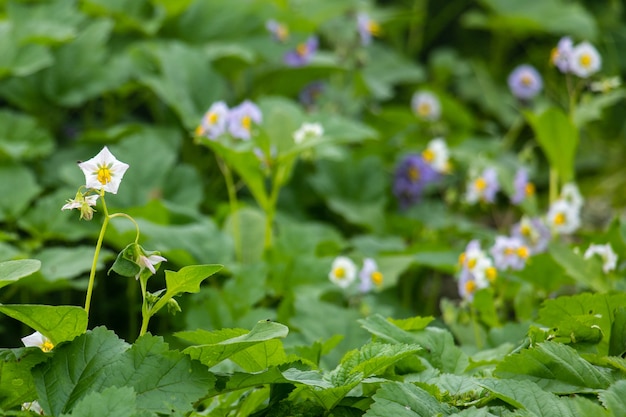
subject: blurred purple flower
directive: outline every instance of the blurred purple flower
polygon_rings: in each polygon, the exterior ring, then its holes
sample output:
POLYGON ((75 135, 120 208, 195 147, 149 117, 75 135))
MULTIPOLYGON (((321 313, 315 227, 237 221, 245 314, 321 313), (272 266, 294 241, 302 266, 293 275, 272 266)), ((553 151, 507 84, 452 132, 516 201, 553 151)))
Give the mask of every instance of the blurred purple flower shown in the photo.
POLYGON ((225 132, 228 119, 229 110, 226 104, 222 101, 219 101, 212 104, 205 114, 203 116, 200 124, 196 129, 196 135, 201 136, 205 136, 211 139, 214 139, 221 135, 225 132))
POLYGON ((503 270, 509 269, 520 270, 524 268, 526 261, 530 255, 530 251, 523 240, 517 237, 497 236, 495 240, 495 243, 490 250, 493 257, 496 268, 503 270))
POLYGON ((259 108, 253 102, 246 100, 230 111, 228 119, 228 128, 230 133, 233 137, 242 139, 249 140, 251 136, 251 131, 252 123, 260 124, 262 120, 262 114, 259 108))
POLYGON ((524 168, 520 168, 516 173, 514 180, 514 184, 515 194, 512 196, 511 201, 513 204, 518 205, 522 203, 526 198, 531 196, 534 194, 535 190, 534 184, 530 182, 528 176, 528 171, 524 168))
POLYGON ((279 42, 285 42, 289 35, 289 31, 286 25, 282 23, 276 21, 276 20, 271 19, 266 22, 265 28, 272 34, 273 39, 279 42))
POLYGON ((525 245, 529 248, 531 254, 536 254, 544 252, 546 250, 551 238, 551 232, 545 223, 539 218, 531 218, 524 216, 518 223, 514 224, 511 230, 511 235, 524 241, 525 245))
POLYGON ((370 258, 365 258, 363 262, 363 266, 359 273, 360 283, 359 288, 362 293, 366 293, 371 291, 374 286, 379 287, 383 284, 383 277, 382 273, 378 269, 377 264, 374 259, 370 258))
POLYGON ((381 30, 380 25, 375 21, 370 18, 369 15, 363 12, 357 13, 357 27, 361 41, 361 45, 365 46, 370 44, 373 36, 378 36, 381 30))
POLYGON ((556 47, 552 50, 550 62, 554 65, 559 69, 561 73, 566 73, 570 72, 570 59, 573 49, 573 40, 569 37, 562 37, 559 41, 556 47))
POLYGON ((407 208, 419 201, 424 188, 429 184, 435 182, 440 178, 440 174, 429 164, 424 159, 421 155, 412 154, 405 157, 401 162, 396 170, 393 188, 393 194, 397 197, 402 208, 407 208))
POLYGON ((495 202, 495 194, 499 191, 500 187, 498 180, 496 171, 494 168, 488 167, 477 177, 472 179, 467 185, 466 200, 468 203, 473 204, 479 201, 491 203, 495 202))
POLYGON ((526 100, 532 99, 534 97, 540 92, 543 86, 543 82, 541 76, 535 68, 530 65, 525 64, 517 67, 512 71, 508 78, 508 85, 513 95, 519 99, 526 100))
POLYGON ((311 36, 304 42, 297 45, 295 49, 287 52, 284 56, 284 60, 285 64, 291 67, 300 67, 308 64, 318 48, 318 40, 316 36, 311 36))

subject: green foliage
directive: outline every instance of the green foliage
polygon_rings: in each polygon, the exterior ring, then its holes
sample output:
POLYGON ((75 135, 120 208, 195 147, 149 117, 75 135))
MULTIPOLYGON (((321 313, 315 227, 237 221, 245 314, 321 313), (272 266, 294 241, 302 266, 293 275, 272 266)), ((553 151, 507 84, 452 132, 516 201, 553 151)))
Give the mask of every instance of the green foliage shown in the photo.
POLYGON ((20 260, 1 262, 0 265, 0 288, 11 284, 38 271, 41 266, 41 261, 34 259, 23 259, 25 260, 20 260))

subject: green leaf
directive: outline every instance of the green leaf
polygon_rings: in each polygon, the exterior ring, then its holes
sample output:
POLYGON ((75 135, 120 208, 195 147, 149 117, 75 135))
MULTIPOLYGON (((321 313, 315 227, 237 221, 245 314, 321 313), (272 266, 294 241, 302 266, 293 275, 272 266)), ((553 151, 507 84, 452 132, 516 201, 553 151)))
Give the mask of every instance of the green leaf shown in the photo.
POLYGON ((610 386, 606 391, 599 393, 599 398, 602 403, 612 414, 615 417, 621 416, 626 408, 626 380, 621 380, 610 386))
POLYGON ((600 120, 604 109, 615 105, 626 97, 626 90, 622 89, 619 89, 601 94, 584 94, 575 110, 574 120, 578 128, 583 126, 591 121, 600 120))
POLYGON ((366 417, 386 417, 390 416, 399 417, 422 417, 439 415, 444 416, 451 415, 457 411, 457 409, 439 401, 423 389, 409 383, 391 382, 382 384, 380 388, 372 398, 374 402, 364 415, 366 417))
POLYGON ((0 163, 0 195, 11 196, 11 198, 0 199, 0 221, 16 218, 20 213, 26 209, 31 202, 39 193, 41 188, 37 183, 34 175, 27 167, 13 163, 0 163))
POLYGON ((70 414, 62 414, 61 417, 131 417, 136 415, 136 394, 132 387, 111 387, 99 392, 93 392, 88 394, 81 400, 76 405, 70 414))
POLYGON ((612 324, 611 331, 609 349, 609 355, 612 356, 623 357, 624 353, 626 353, 626 307, 619 307, 615 312, 614 320, 612 324))
POLYGON ((415 61, 406 58, 393 50, 377 44, 372 44, 369 58, 364 66, 361 74, 366 85, 375 99, 382 100, 390 99, 394 93, 394 87, 400 83, 409 83, 414 84, 425 80, 425 72, 423 68, 416 65, 415 61))
POLYGON ((82 3, 82 7, 85 12, 93 15, 110 17, 115 19, 118 31, 130 31, 135 30, 147 35, 153 35, 158 31, 166 16, 165 10, 161 7, 155 7, 152 1, 146 0, 87 0, 82 3))
POLYGON ((30 371, 32 367, 46 360, 47 356, 40 348, 20 348, 18 349, 5 349, 0 350, 0 408, 9 409, 25 402, 31 401, 36 398, 36 393, 32 375, 30 371))
POLYGON ((228 358, 232 357, 236 354, 260 344, 256 349, 248 350, 248 357, 238 356, 243 365, 258 369, 258 364, 266 363, 268 356, 272 357, 277 349, 282 351, 282 345, 278 345, 271 339, 284 338, 288 333, 288 328, 280 323, 268 321, 260 321, 248 332, 242 329, 225 329, 218 331, 210 332, 202 330, 178 332, 174 335, 197 345, 186 348, 183 352, 198 360, 209 367, 213 366, 228 358))
POLYGON ((74 1, 55 0, 50 2, 31 4, 25 4, 17 2, 7 2, 7 14, 14 26, 14 31, 19 44, 31 44, 36 43, 50 45, 57 45, 71 40, 78 34, 77 26, 84 21, 85 17, 78 9, 74 1))
POLYGON ((614 377, 608 369, 594 366, 580 356, 576 350, 568 346, 554 342, 545 342, 536 345, 532 348, 524 350, 517 354, 508 355, 504 360, 497 365, 494 375, 503 379, 529 380, 534 382, 543 389, 554 393, 565 394, 596 392, 601 389, 605 389, 614 381, 614 377))
POLYGON ((192 265, 183 267, 178 272, 166 270, 165 275, 167 289, 165 296, 169 294, 173 296, 184 292, 189 293, 197 293, 200 289, 200 285, 202 281, 221 270, 224 266, 215 264, 216 265, 192 265))
POLYGON ((51 153, 54 147, 54 141, 49 132, 40 127, 36 119, 28 115, 6 110, 0 110, 0 158, 7 156, 11 159, 27 161, 46 156, 51 153))
POLYGON ((558 264, 564 269, 566 274, 582 285, 595 291, 602 292, 606 292, 610 290, 611 286, 604 277, 602 271, 591 262, 584 259, 582 255, 574 252, 571 247, 563 244, 558 244, 554 243, 549 246, 549 253, 558 264))
POLYGON ((22 278, 30 275, 39 270, 41 266, 41 261, 34 259, 23 259, 21 260, 17 260, 0 262, 0 288, 11 284, 22 278))
POLYGON ((551 107, 538 114, 527 112, 523 113, 534 131, 536 139, 550 163, 550 166, 557 171, 563 183, 568 182, 574 179, 574 159, 579 140, 578 129, 563 111, 555 107, 551 107))
MULTIPOLYGON (((359 321, 360 325, 369 332, 385 341, 393 343, 414 343, 416 339, 413 334, 401 328, 393 321, 387 320, 379 314, 375 314, 359 321)), ((432 317, 431 319, 428 321, 432 321, 432 317)))
POLYGON ((5 24, 0 27, 0 79, 12 75, 20 77, 25 77, 51 65, 53 61, 52 57, 48 49, 42 45, 32 44, 20 44, 16 34, 10 24, 5 24))
POLYGON ((479 384, 493 393, 496 397, 509 404, 520 409, 529 411, 539 417, 573 417, 575 416, 564 401, 557 396, 541 389, 538 385, 530 381, 526 380, 519 381, 515 380, 508 380, 485 379, 479 382, 479 384))
POLYGON ((83 308, 75 306, 59 306, 37 305, 21 304, 23 305, 0 305, 0 312, 20 321, 49 338, 52 343, 56 345, 62 342, 71 340, 84 333, 87 327, 87 314, 83 308))
POLYGON ((539 311, 537 322, 551 328, 551 334, 565 342, 570 342, 580 349, 586 348, 592 352, 596 352, 601 355, 607 355, 609 351, 609 342, 611 338, 611 331, 614 320, 614 311, 619 307, 626 305, 626 294, 619 293, 615 294, 594 294, 585 293, 573 296, 562 296, 555 299, 546 300, 539 311))

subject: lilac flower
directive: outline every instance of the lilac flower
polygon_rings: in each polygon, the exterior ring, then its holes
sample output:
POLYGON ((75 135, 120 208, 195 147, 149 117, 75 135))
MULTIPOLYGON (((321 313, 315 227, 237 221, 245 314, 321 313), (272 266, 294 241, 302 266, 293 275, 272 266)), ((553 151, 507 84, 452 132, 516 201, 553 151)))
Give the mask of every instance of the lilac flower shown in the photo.
POLYGON ((529 100, 536 96, 541 90, 543 86, 543 82, 541 76, 533 66, 525 64, 517 67, 512 71, 508 78, 508 85, 513 95, 519 99, 524 100, 529 100))
POLYGON ((266 22, 265 28, 272 34, 273 39, 279 42, 285 42, 289 35, 289 31, 286 25, 282 23, 277 22, 276 20, 271 19, 266 22))
POLYGON ((501 270, 511 269, 516 270, 520 270, 524 268, 526 261, 530 255, 530 251, 522 239, 515 237, 501 236, 497 236, 494 244, 490 251, 493 257, 496 267, 501 270))
POLYGON ((213 140, 224 133, 225 133, 228 120, 229 110, 227 105, 222 100, 217 102, 213 103, 203 116, 200 124, 196 129, 196 135, 201 136, 205 136, 213 140))
POLYGON ((298 97, 301 104, 308 108, 313 107, 316 103, 317 100, 326 88, 326 84, 321 81, 313 81, 305 86, 299 93, 298 97))
POLYGON ((421 155, 412 154, 405 157, 401 162, 396 170, 393 188, 394 195, 398 198, 401 208, 407 208, 419 201, 424 188, 439 179, 439 174, 435 171, 431 165, 427 163, 421 155))
POLYGON ((287 52, 284 56, 284 61, 288 66, 293 67, 300 67, 308 64, 318 48, 318 40, 316 36, 311 36, 304 42, 297 45, 295 49, 287 52))
POLYGON ((573 40, 569 37, 562 37, 559 41, 556 47, 552 50, 551 57, 551 63, 559 69, 561 73, 566 73, 570 72, 570 57, 572 53, 573 49, 573 40))
POLYGON ((581 223, 580 214, 580 208, 565 199, 558 199, 550 205, 547 215, 547 221, 554 233, 559 234, 571 234, 579 228, 581 223))
POLYGON ((495 201, 495 194, 499 191, 500 187, 498 180, 496 171, 494 168, 488 167, 478 176, 472 179, 467 185, 466 200, 468 203, 473 204, 479 201, 491 203, 495 201))
POLYGON ((512 227, 511 232, 512 236, 522 240, 529 249, 531 255, 545 252, 549 243, 551 238, 551 234, 549 229, 543 221, 539 218, 531 218, 524 216, 521 220, 512 227))
POLYGON ((414 113, 423 120, 434 121, 438 120, 441 115, 441 106, 438 98, 432 93, 425 91, 418 91, 412 96, 411 107, 414 113))
POLYGON ((228 119, 228 128, 230 133, 233 137, 245 140, 249 140, 251 136, 252 123, 259 124, 262 122, 262 114, 259 108, 255 104, 248 100, 247 100, 231 110, 228 119))
POLYGON ((360 12, 357 16, 357 26, 359 34, 361 40, 361 44, 365 46, 370 44, 372 40, 372 36, 378 36, 381 31, 380 25, 375 21, 370 18, 366 13, 360 12))
POLYGON ((518 205, 522 203, 526 198, 531 196, 534 194, 535 190, 534 184, 529 181, 528 176, 528 171, 524 168, 520 168, 516 173, 514 181, 515 194, 512 196, 511 201, 513 204, 518 205))
POLYGON ((573 48, 569 57, 569 68, 572 73, 582 78, 587 78, 597 72, 601 69, 602 59, 596 48, 588 42, 582 42, 573 48))
POLYGON ((382 273, 378 269, 377 264, 374 259, 370 258, 365 258, 363 264, 363 266, 360 272, 359 271, 360 284, 359 288, 362 293, 366 293, 370 291, 375 284, 376 288, 381 286, 383 281, 383 277, 382 273))
POLYGON ((459 257, 459 262, 461 267, 461 271, 459 276, 458 285, 459 295, 466 300, 472 301, 474 292, 480 289, 488 287, 497 277, 497 273, 496 269, 493 265, 492 261, 481 248, 480 244, 477 240, 473 240, 468 243, 464 252, 459 257))

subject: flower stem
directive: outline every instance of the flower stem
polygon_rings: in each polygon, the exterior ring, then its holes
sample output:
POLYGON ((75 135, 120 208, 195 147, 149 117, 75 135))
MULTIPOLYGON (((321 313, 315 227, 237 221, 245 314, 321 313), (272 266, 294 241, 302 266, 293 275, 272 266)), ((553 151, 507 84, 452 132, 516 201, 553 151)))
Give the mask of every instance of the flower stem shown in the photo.
POLYGON ((147 332, 148 325, 150 318, 150 313, 148 306, 146 297, 147 295, 147 280, 142 278, 139 279, 140 282, 143 300, 142 305, 142 322, 139 334, 139 338, 147 332))
POLYGON ((549 198, 550 204, 554 203, 557 200, 558 196, 558 173, 555 168, 551 167, 550 166, 549 175, 549 198))
POLYGON ((470 304, 470 314, 473 327, 476 346, 478 350, 482 350, 482 339, 481 337, 479 325, 477 321, 477 316, 476 311, 473 305, 474 304, 470 304))
POLYGON ((242 259, 242 250, 240 228, 240 220, 238 210, 239 206, 236 193, 236 189, 232 173, 228 167, 221 158, 217 157, 218 166, 224 177, 227 189, 231 213, 231 221, 235 253, 236 257, 240 262, 242 259))
POLYGON ((100 190, 100 194, 103 208, 104 219, 97 242, 92 263, 86 296, 85 306, 84 308, 87 314, 87 319, 89 316, 90 307, 93 288, 94 284, 98 258, 102 245, 107 226, 110 219, 106 205, 104 197, 104 190, 100 190))
POLYGON ((122 217, 126 218, 132 222, 135 226, 136 230, 136 235, 134 243, 138 244, 140 236, 140 232, 138 223, 134 220, 134 218, 129 215, 125 213, 115 213, 108 216, 109 220, 110 219, 117 217, 122 217))

